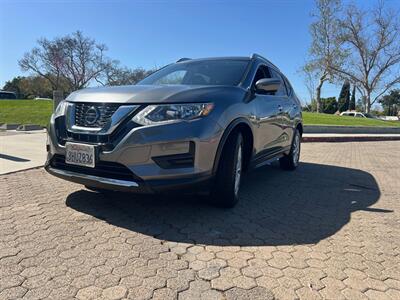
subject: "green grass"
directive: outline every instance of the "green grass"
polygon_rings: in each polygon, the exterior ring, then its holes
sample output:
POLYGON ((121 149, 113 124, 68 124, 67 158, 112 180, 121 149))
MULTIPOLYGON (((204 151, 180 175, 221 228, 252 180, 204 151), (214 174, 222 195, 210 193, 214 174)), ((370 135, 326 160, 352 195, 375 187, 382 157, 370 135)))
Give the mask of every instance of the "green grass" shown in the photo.
POLYGON ((307 112, 303 112, 303 119, 305 125, 326 125, 349 126, 360 126, 383 127, 400 127, 400 121, 386 121, 374 119, 353 117, 345 116, 341 116, 326 114, 320 114, 307 112))
MULTIPOLYGON (((52 111, 53 105, 52 101, 40 100, 0 100, 0 123, 38 124, 43 126, 47 126, 52 111)), ((340 116, 325 114, 319 114, 307 112, 303 112, 304 125, 329 125, 352 126, 380 126, 384 127, 393 126, 400 127, 400 121, 385 121, 373 119, 349 117, 340 116)))
POLYGON ((46 100, 0 100, 0 123, 6 123, 29 124, 37 124, 43 126, 47 126, 53 109, 53 102, 46 100))

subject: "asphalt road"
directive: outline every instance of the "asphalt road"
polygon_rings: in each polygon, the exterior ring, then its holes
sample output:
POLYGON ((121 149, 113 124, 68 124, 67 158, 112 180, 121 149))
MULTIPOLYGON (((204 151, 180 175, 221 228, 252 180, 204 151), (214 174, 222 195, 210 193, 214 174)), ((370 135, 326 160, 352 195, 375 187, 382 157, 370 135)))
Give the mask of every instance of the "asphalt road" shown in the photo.
POLYGON ((302 146, 301 165, 297 171, 285 172, 274 166, 265 167, 247 175, 241 189, 241 202, 232 210, 217 209, 194 197, 182 197, 163 195, 150 197, 118 194, 107 196, 85 190, 82 186, 62 181, 47 174, 41 168, 0 176, 0 299, 123 299, 299 299, 400 299, 400 142, 327 143, 307 143, 302 146))

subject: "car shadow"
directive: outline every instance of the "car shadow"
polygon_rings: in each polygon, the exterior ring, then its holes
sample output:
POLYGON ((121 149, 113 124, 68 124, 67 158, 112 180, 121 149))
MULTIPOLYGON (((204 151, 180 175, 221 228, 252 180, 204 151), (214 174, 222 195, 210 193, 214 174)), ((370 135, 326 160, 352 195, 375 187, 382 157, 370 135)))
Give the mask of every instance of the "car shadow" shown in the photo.
POLYGON ((16 162, 28 162, 31 160, 23 158, 0 153, 0 159, 9 160, 16 162))
POLYGON ((363 210, 373 213, 383 213, 392 211, 368 207, 379 201, 380 193, 377 183, 372 175, 364 171, 342 167, 310 163, 302 163, 295 172, 284 172, 276 166, 267 166, 251 172, 245 176, 241 191, 241 200, 234 209, 220 209, 207 204, 204 198, 189 196, 177 196, 167 195, 147 196, 131 194, 114 193, 108 196, 85 190, 77 191, 69 195, 66 201, 67 206, 116 226, 168 241, 213 245, 232 245, 247 246, 304 244, 315 243, 334 234, 350 221, 351 212, 363 210))

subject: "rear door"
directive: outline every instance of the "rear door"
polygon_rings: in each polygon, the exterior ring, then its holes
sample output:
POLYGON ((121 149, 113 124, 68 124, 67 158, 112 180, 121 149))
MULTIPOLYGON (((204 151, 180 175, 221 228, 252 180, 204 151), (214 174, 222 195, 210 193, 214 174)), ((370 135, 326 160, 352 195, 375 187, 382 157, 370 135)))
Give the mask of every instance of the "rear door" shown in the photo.
POLYGON ((280 115, 281 119, 282 130, 282 134, 280 138, 282 142, 282 147, 290 147, 294 132, 294 120, 296 113, 298 109, 297 104, 294 100, 292 96, 292 90, 290 85, 285 77, 277 71, 272 69, 271 72, 273 76, 280 79, 282 83, 281 88, 277 91, 275 95, 280 98, 282 108, 283 108, 280 115))

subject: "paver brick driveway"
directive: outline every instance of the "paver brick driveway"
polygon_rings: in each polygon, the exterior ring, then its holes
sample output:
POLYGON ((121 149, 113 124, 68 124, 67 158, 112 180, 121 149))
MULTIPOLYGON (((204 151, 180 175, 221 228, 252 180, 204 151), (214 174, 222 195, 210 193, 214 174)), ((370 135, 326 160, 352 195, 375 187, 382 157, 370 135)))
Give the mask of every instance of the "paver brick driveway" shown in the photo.
POLYGON ((150 197, 115 194, 107 196, 85 190, 81 186, 59 180, 47 174, 41 169, 0 176, 0 299, 18 298, 29 299, 47 298, 52 299, 76 298, 81 299, 143 299, 152 297, 156 299, 308 299, 319 298, 342 299, 400 299, 400 142, 365 142, 361 143, 335 143, 303 144, 302 166, 295 172, 285 172, 274 166, 257 170, 246 177, 241 193, 241 203, 231 211, 214 208, 193 197, 160 196, 150 197))

